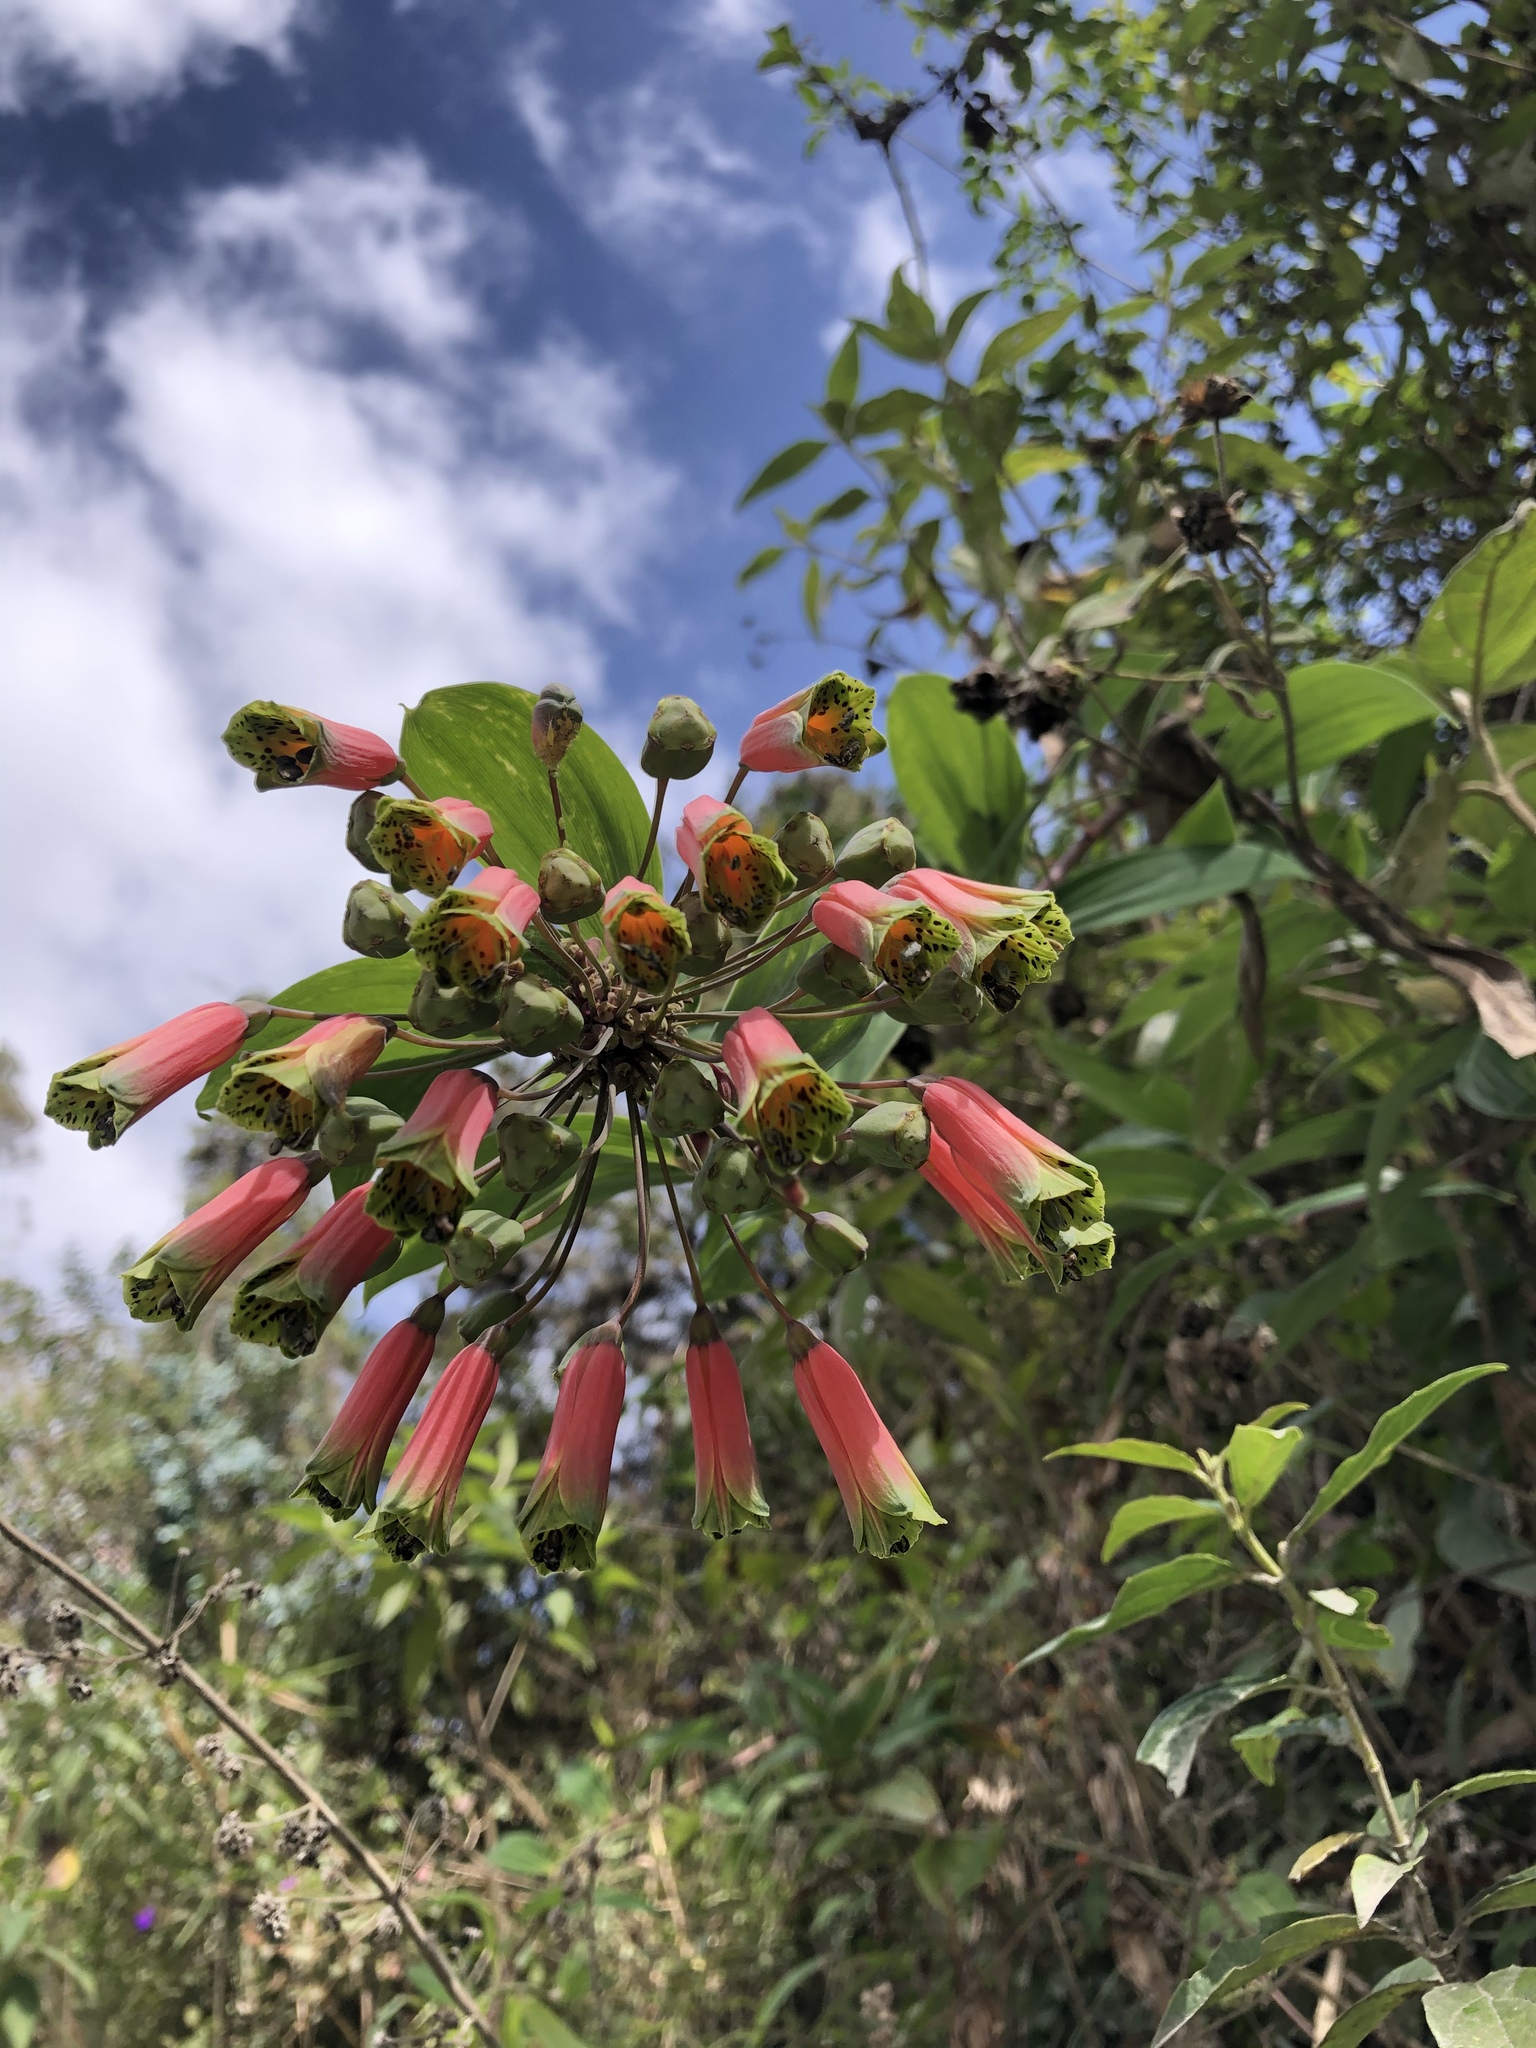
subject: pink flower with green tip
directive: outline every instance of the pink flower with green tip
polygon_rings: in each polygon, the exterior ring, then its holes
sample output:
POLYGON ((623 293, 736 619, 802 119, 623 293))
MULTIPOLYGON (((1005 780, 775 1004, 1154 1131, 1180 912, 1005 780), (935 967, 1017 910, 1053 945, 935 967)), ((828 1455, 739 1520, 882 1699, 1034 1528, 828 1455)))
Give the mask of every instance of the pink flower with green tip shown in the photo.
POLYGON ((653 995, 669 993, 691 948, 686 919, 651 886, 633 876, 625 876, 608 891, 601 908, 600 916, 608 949, 624 981, 653 995))
POLYGON ((749 934, 759 930, 794 881, 774 840, 754 832, 746 815, 710 796, 698 796, 685 807, 676 835, 677 852, 693 875, 704 907, 720 916, 733 929, 749 934))
POLYGON ((1072 936, 1069 922, 1050 891, 1022 889, 983 883, 935 869, 913 868, 889 883, 889 895, 925 905, 965 932, 974 952, 973 977, 999 1010, 1014 1009, 1027 986, 1048 979, 1059 956, 1072 936))
POLYGON ((295 1495, 309 1494, 335 1519, 346 1519, 360 1506, 373 1511, 379 1481, 393 1437, 432 1360, 444 1316, 443 1301, 436 1295, 427 1297, 409 1317, 394 1326, 374 1345, 335 1419, 308 1462, 295 1495))
POLYGON ((474 1166, 498 1099, 498 1085, 486 1074, 460 1068, 435 1077, 408 1121, 379 1145, 376 1156, 379 1171, 367 1195, 367 1212, 387 1229, 404 1235, 419 1234, 430 1242, 447 1242, 468 1199, 479 1191, 474 1166))
POLYGON ((623 1405, 626 1376, 622 1329, 610 1321, 588 1332, 567 1354, 559 1370, 556 1405, 544 1454, 518 1520, 532 1562, 543 1572, 594 1567, 596 1546, 606 1511, 614 1446, 623 1405))
POLYGON ((456 987, 478 997, 489 996, 523 952, 523 933, 541 905, 538 890, 523 882, 515 870, 487 866, 465 884, 445 890, 414 923, 408 943, 441 984, 456 987))
POLYGON ((856 771, 866 759, 885 750, 886 741, 870 723, 877 695, 873 687, 837 670, 756 716, 743 738, 739 755, 741 766, 758 771, 789 773, 825 767, 856 771))
POLYGON ((448 1532, 465 1466, 496 1392, 500 1370, 499 1355, 487 1342, 478 1342, 461 1349, 444 1369, 427 1402, 424 1412, 391 1476, 379 1509, 378 1541, 396 1558, 406 1562, 428 1549, 441 1554, 448 1549, 448 1532))
POLYGON ((177 1091, 221 1065, 271 1013, 265 1004, 212 1002, 198 1006, 154 1028, 73 1064, 52 1077, 45 1101, 45 1115, 67 1129, 85 1131, 91 1150, 112 1146, 121 1134, 177 1091))
POLYGON ((489 843, 494 827, 486 811, 466 800, 447 796, 434 800, 386 797, 379 803, 367 841, 369 850, 388 874, 393 888, 436 896, 454 883, 467 862, 480 856, 489 843))
POLYGON ((726 1032, 722 1049, 736 1098, 738 1122, 743 1130, 757 1139, 773 1172, 786 1179, 811 1162, 827 1164, 834 1156, 838 1135, 852 1121, 852 1108, 840 1086, 798 1045, 784 1024, 763 1008, 746 1011, 726 1032))
POLYGON ((302 1357, 312 1353, 324 1331, 355 1287, 394 1258, 396 1235, 379 1225, 365 1210, 368 1188, 361 1185, 341 1197, 297 1242, 286 1255, 245 1278, 237 1291, 230 1324, 232 1335, 281 1349, 286 1357, 302 1357))
POLYGON ((248 704, 232 718, 222 737, 233 760, 255 773, 257 790, 306 785, 324 785, 360 791, 395 778, 400 766, 395 748, 372 732, 326 719, 307 711, 262 700, 248 704))
POLYGON ((343 1104, 350 1089, 371 1069, 389 1039, 394 1026, 378 1018, 352 1015, 323 1019, 283 1045, 257 1051, 238 1061, 215 1102, 219 1112, 247 1130, 272 1132, 281 1144, 297 1147, 307 1145, 327 1111, 343 1104))
POLYGON ((302 1206, 312 1188, 329 1169, 315 1154, 301 1158, 290 1155, 264 1162, 226 1188, 151 1247, 123 1276, 123 1295, 131 1317, 144 1322, 175 1321, 180 1330, 188 1330, 222 1283, 302 1206))
POLYGON ((882 976, 887 983, 908 998, 919 995, 938 970, 953 961, 962 973, 969 971, 973 952, 968 932, 925 903, 880 890, 863 881, 852 880, 835 883, 815 903, 812 914, 817 929, 833 944, 882 976))
POLYGON ((718 1538, 747 1527, 766 1527, 770 1514, 762 1494, 737 1363, 709 1310, 701 1308, 692 1319, 685 1357, 685 1372, 695 1452, 696 1492, 693 1527, 718 1538))
POLYGON ((851 1364, 803 1323, 793 1323, 788 1333, 797 1393, 831 1467, 848 1516, 856 1547, 882 1558, 907 1552, 924 1525, 943 1526, 925 1491, 881 1419, 851 1364))

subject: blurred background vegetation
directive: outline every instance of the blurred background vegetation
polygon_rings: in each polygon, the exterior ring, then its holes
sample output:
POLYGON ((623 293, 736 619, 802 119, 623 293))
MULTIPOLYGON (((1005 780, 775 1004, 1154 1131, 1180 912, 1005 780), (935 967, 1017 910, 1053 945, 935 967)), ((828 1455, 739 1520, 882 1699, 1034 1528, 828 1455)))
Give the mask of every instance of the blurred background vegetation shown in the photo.
MULTIPOLYGON (((1536 251, 1536 27, 1515 0, 1444 14, 1268 0, 1173 0, 1132 11, 963 3, 909 8, 922 47, 909 78, 876 85, 779 31, 769 61, 792 74, 825 145, 901 154, 921 108, 997 233, 990 298, 934 308, 920 239, 881 324, 850 333, 806 433, 751 488, 787 494, 783 540, 748 575, 799 568, 810 626, 897 683, 888 712, 897 792, 819 779, 774 794, 767 823, 809 803, 842 834, 894 802, 935 864, 1054 882, 1080 933, 1054 983, 1008 1016, 904 1038, 891 1066, 963 1072, 1100 1166, 1121 1245, 1115 1272, 1063 1295, 1003 1289, 964 1230, 917 1178, 806 1176, 870 1237, 868 1262, 837 1284, 770 1229, 753 1251, 856 1364, 948 1522, 900 1560, 856 1558, 773 1329, 747 1293, 727 1297, 774 1527, 715 1546, 690 1532, 682 1272, 663 1256, 641 1307, 616 1496, 595 1573, 540 1580, 514 1529, 549 1414, 549 1364, 610 1306, 611 1234, 579 1256, 481 1439, 452 1555, 401 1567, 286 1496, 367 1343, 348 1329, 296 1364, 232 1339, 217 1313, 188 1338, 128 1329, 95 1275, 5 1289, 0 1408, 3 1510, 161 1630, 233 1570, 261 1587, 212 1600, 179 1646, 396 1869, 509 2043, 1103 2048, 1148 2041, 1176 1983, 1227 1938, 1343 1897, 1340 1860, 1287 1879, 1308 1842, 1363 1825, 1369 1799, 1336 1725, 1307 1723, 1257 1770, 1217 1724, 1182 1781, 1136 1759, 1156 1712, 1206 1682, 1279 1666, 1290 1647, 1250 1587, 1184 1605, 1145 1630, 1017 1671, 1025 1652, 1107 1606, 1129 1565, 1099 1555, 1125 1477, 1043 1456, 1070 1440, 1127 1433, 1210 1447, 1274 1402, 1302 1401, 1309 1444, 1275 1498, 1294 1513, 1385 1406, 1457 1365, 1506 1359, 1324 1522, 1319 1566, 1335 1585, 1370 1585, 1391 1643, 1351 1662, 1393 1782, 1437 1788, 1536 1750, 1536 1385, 1529 1359, 1536 1065, 1521 1038, 1533 944, 1536 570, 1512 525, 1500 663, 1435 594, 1477 541, 1517 517, 1531 464, 1529 282, 1536 251), (1144 275, 1113 279, 1047 194, 1052 149, 1093 149, 1145 239, 1144 275), (1244 391, 1219 431, 1210 378, 1244 391)), ((0 1713, 0 2035, 7 2048, 448 2041, 458 2023, 410 1940, 333 1844, 307 1847, 292 1798, 189 1697, 88 1622, 77 1654, 50 1577, 5 1550, 0 1713)), ((1265 1986, 1203 2039, 1299 2048, 1397 1959, 1388 1935, 1265 1986)), ((1530 1859, 1536 1796, 1520 1787, 1455 1811, 1430 1848, 1429 1878, 1453 1909, 1530 1859)), ((1516 1909, 1472 1923, 1457 1954, 1466 1976, 1536 1959, 1536 1915, 1516 1909)), ((232 1135, 212 1128, 188 1164, 190 1198, 240 1170, 232 1135)), ((29 1077, 0 1071, 9 1171, 24 1176, 29 1077)), ((1374 2038, 1427 2041, 1412 2003, 1374 2038)))

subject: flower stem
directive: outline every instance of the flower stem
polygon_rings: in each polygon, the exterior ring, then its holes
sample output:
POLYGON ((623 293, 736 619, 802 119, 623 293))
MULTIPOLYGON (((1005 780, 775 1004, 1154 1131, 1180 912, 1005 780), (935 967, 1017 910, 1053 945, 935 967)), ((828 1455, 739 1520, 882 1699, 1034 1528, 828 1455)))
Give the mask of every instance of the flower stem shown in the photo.
POLYGON ((550 793, 559 845, 563 847, 567 844, 562 805, 559 789, 557 770, 550 768, 547 772, 550 793))
POLYGON ((720 1221, 742 1261, 756 1285, 768 1301, 786 1328, 792 1327, 794 1320, 747 1251, 729 1218, 722 1214, 720 1221))
POLYGON ((656 1149, 659 1168, 665 1185, 677 1233, 688 1268, 696 1302, 701 1309, 707 1307, 700 1271, 666 1158, 664 1143, 658 1143, 656 1149))
POLYGON ((647 1177, 647 1150, 638 1105, 633 1091, 628 1091, 626 1100, 631 1132, 637 1212, 638 1246, 635 1270, 628 1292, 616 1318, 621 1329, 625 1326, 638 1301, 647 1274, 649 1251, 649 1207, 647 1177))
POLYGON ((640 879, 644 879, 647 866, 655 849, 659 833, 665 796, 669 785, 669 779, 664 776, 658 779, 650 822, 648 837, 636 872, 640 879))

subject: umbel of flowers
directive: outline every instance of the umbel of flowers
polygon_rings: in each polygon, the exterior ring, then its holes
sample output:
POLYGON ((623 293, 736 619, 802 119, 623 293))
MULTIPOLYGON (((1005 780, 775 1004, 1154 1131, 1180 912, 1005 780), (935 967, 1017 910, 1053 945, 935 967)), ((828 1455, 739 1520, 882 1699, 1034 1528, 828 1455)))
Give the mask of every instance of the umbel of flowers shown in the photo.
POLYGON ((535 701, 517 762, 470 744, 467 792, 445 788, 430 748, 414 760, 409 719, 400 751, 371 733, 272 702, 249 704, 230 721, 224 744, 264 790, 318 784, 353 792, 345 844, 366 869, 341 913, 346 945, 376 962, 412 957, 404 1006, 381 1014, 250 1001, 208 1003, 66 1068, 52 1079, 46 1112, 97 1147, 113 1144, 150 1109, 204 1076, 215 1113, 270 1141, 270 1156, 152 1244, 123 1276, 130 1315, 190 1328, 219 1288, 238 1273, 231 1327, 245 1339, 304 1356, 364 1280, 440 1265, 435 1285, 375 1346, 298 1485, 337 1518, 365 1511, 379 1540, 398 1558, 446 1548, 464 1467, 518 1342, 571 1255, 623 1108, 638 1216, 638 1259, 610 1319, 581 1338, 562 1362, 549 1441, 519 1518, 530 1559, 544 1571, 593 1565, 625 1395, 625 1328, 644 1287, 654 1206, 678 1231, 697 1304, 681 1350, 696 1445, 696 1526, 716 1537, 768 1524, 739 1366, 707 1305, 693 1233, 716 1218, 782 1323, 796 1391, 843 1499, 856 1544, 881 1557, 902 1552, 939 1516, 850 1363, 783 1306, 742 1246, 736 1219, 765 1209, 797 1222, 811 1258, 841 1274, 865 1257, 866 1240, 838 1213, 810 1208, 801 1174, 846 1163, 921 1172, 1011 1278, 1070 1283, 1107 1267, 1114 1253, 1099 1176, 966 1079, 880 1074, 889 1025, 1008 1012, 1051 971, 1071 932, 1048 891, 991 885, 920 865, 910 833, 894 818, 864 828, 838 853, 821 819, 801 812, 769 838, 735 804, 749 774, 859 768, 882 749, 870 686, 834 672, 753 720, 724 795, 694 795, 675 835, 683 879, 668 896, 654 858, 667 787, 711 767, 716 730, 690 699, 664 697, 649 725, 641 766, 656 783, 648 836, 625 873, 602 873, 570 839, 560 777, 572 746, 597 747, 572 692, 554 685, 535 701), (532 818, 532 790, 554 841, 519 873, 497 851, 493 815, 532 818), (454 1295, 459 1341, 387 1477, 391 1445, 429 1373, 454 1295), (271 1241, 331 1176, 335 1197, 302 1236, 271 1241), (831 1024, 847 1045, 835 1076, 813 1054, 831 1024))

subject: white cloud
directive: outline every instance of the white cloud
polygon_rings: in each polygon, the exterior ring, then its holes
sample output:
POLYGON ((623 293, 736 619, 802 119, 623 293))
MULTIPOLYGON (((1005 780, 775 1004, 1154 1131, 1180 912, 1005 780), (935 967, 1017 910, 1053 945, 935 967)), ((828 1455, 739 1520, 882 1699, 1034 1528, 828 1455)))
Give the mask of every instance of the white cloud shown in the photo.
POLYGON ((280 63, 288 59, 293 31, 309 0, 0 0, 0 110, 14 110, 36 97, 80 96, 128 104, 174 90, 185 78, 218 76, 235 51, 248 50, 280 63))
POLYGON ((786 15, 782 0, 695 0, 684 16, 684 29, 708 49, 729 55, 762 48, 767 30, 786 15))
POLYGON ((622 257, 652 260, 659 254, 691 268, 690 255, 702 244, 747 242, 782 229, 807 232, 797 212, 768 193, 766 177, 754 157, 724 140, 703 110, 683 99, 672 80, 645 76, 621 91, 581 99, 579 106, 561 92, 536 50, 519 58, 508 71, 508 94, 550 178, 590 230, 622 257))
MULTIPOLYGON (((356 870, 339 842, 347 798, 327 790, 258 796, 216 742, 230 711, 253 696, 306 704, 393 735, 401 705, 442 684, 489 675, 529 686, 560 674, 600 707, 604 684, 595 624, 621 617, 658 536, 674 479, 640 444, 623 381, 573 341, 545 340, 509 362, 496 354, 463 271, 478 223, 469 202, 400 153, 209 196, 190 210, 183 246, 116 309, 92 308, 77 289, 8 283, 0 329, 0 605, 6 620, 5 742, 10 759, 35 765, 11 792, 11 844, 39 850, 37 868, 10 906, 3 1037, 22 1055, 33 1106, 51 1069, 209 996, 276 987, 340 956, 339 916, 356 870)), ((99 1257, 124 1234, 148 1241, 176 1214, 184 1117, 165 1110, 104 1155, 47 1125, 25 1187, 35 1231, 20 1251, 74 1237, 99 1257)))

